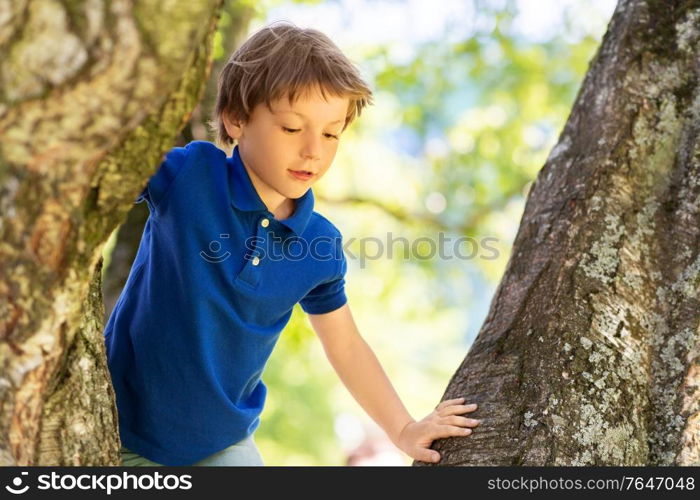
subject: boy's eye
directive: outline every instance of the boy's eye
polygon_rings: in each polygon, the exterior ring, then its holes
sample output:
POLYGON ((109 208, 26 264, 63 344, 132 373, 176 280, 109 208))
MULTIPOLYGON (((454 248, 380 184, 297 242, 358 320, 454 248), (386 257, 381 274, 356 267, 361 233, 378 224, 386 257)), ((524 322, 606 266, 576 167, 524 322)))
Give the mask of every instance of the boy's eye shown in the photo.
MULTIPOLYGON (((300 131, 300 129, 293 129, 286 127, 282 127, 282 129, 286 132, 291 133, 295 133, 300 131)), ((336 140, 339 140, 339 137, 335 135, 327 133, 323 135, 325 135, 330 138, 332 138, 336 140)))

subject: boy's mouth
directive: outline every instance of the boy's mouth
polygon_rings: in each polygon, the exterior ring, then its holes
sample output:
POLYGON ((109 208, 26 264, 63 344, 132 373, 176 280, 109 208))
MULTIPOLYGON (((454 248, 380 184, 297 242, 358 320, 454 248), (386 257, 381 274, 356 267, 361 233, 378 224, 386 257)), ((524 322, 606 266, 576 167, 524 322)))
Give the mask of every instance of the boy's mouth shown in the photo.
POLYGON ((289 171, 294 178, 301 180, 307 180, 311 179, 315 175, 313 172, 301 170, 293 170, 289 169, 289 171))

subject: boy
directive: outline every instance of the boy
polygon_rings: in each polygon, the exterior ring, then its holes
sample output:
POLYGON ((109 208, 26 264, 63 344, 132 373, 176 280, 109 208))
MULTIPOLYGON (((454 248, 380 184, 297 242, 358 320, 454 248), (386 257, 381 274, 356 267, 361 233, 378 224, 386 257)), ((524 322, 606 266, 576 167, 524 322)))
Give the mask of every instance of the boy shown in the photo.
POLYGON ((428 448, 434 439, 469 434, 479 421, 457 415, 476 409, 460 400, 444 401, 425 419, 416 422, 407 412, 371 350, 356 328, 344 291, 345 262, 340 231, 314 209, 312 186, 327 172, 336 153, 341 134, 371 100, 372 93, 343 53, 321 32, 276 22, 253 34, 233 55, 220 74, 217 102, 214 112, 217 143, 229 147, 236 141, 231 157, 209 142, 197 141, 171 150, 137 201, 147 201, 150 213, 132 269, 105 330, 109 366, 117 397, 123 465, 264 465, 252 437, 259 424, 267 390, 261 376, 267 360, 296 303, 300 303, 341 380, 368 414, 385 430, 395 445, 418 461, 437 462, 440 454, 428 448))

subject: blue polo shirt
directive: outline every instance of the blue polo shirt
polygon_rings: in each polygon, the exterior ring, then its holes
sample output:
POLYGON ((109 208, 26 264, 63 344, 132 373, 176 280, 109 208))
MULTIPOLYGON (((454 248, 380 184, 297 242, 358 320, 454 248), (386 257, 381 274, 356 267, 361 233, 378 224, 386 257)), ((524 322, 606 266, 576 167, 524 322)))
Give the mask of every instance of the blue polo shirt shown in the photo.
POLYGON ((318 314, 332 311, 345 304, 344 279, 346 265, 341 234, 332 223, 314 210, 314 197, 311 187, 297 201, 292 217, 278 221, 260 199, 235 147, 231 157, 207 141, 196 141, 170 150, 136 202, 146 201, 150 212, 130 274, 104 330, 109 369, 116 395, 121 442, 127 448, 155 462, 172 466, 190 465, 249 436, 257 429, 268 389, 260 377, 273 348, 297 302, 306 313, 318 314))

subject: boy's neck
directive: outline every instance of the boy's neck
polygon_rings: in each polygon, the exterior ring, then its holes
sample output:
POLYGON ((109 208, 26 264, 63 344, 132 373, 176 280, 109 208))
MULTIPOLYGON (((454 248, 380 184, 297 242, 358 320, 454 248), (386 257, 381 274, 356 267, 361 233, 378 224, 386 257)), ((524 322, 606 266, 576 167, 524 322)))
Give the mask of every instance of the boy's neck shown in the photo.
POLYGON ((256 192, 267 208, 274 216, 278 220, 284 220, 292 216, 296 208, 296 204, 294 199, 284 197, 279 193, 267 188, 261 180, 243 162, 243 165, 246 170, 256 192))
POLYGON ((276 220, 284 220, 292 216, 295 210, 296 205, 295 200, 288 198, 284 198, 284 200, 275 210, 268 208, 272 212, 276 220))
POLYGON ((275 191, 273 192, 265 192, 265 190, 257 187, 255 181, 258 179, 254 178, 253 184, 259 196, 267 208, 274 216, 278 220, 283 220, 291 217, 295 210, 296 204, 294 199, 284 197, 275 191))

